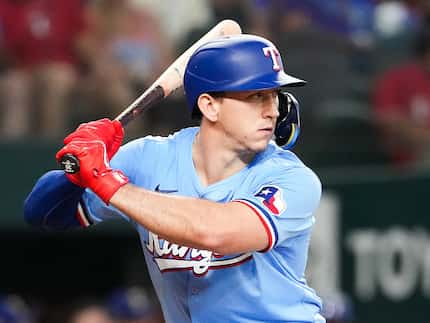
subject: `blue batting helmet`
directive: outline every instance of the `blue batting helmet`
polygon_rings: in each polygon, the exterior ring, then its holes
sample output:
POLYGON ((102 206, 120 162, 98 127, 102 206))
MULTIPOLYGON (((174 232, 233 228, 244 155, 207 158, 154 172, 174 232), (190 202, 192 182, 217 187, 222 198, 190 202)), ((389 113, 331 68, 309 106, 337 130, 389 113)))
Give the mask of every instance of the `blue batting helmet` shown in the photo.
MULTIPOLYGON (((198 97, 204 93, 276 89, 288 86, 303 86, 306 82, 285 73, 280 53, 273 43, 262 37, 251 35, 242 34, 233 36, 227 36, 208 42, 197 49, 190 58, 186 67, 183 80, 185 93, 189 107, 194 116, 200 114, 197 104, 198 97)), ((295 126, 291 127, 295 138, 289 142, 287 149, 292 147, 298 135, 299 120, 295 126)), ((283 136, 288 138, 292 137, 284 132, 288 128, 284 122, 279 123, 283 130, 283 136)), ((298 111, 298 103, 295 111, 298 111)), ((283 97, 279 96, 282 101, 283 97)))

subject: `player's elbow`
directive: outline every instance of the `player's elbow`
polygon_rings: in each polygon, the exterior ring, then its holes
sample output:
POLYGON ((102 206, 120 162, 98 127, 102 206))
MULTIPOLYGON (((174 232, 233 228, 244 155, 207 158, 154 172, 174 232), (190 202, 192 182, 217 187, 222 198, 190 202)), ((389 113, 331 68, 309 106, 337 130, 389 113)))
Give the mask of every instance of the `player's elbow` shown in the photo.
POLYGON ((83 193, 83 189, 69 182, 62 171, 50 171, 42 176, 37 182, 27 197, 24 202, 23 211, 24 219, 28 224, 39 227, 46 227, 52 229, 63 229, 76 224, 75 216, 78 203, 83 193))
MULTIPOLYGON (((229 232, 220 230, 219 232, 215 232, 211 234, 206 237, 205 246, 204 250, 209 250, 217 254, 224 255, 244 252, 248 250, 242 250, 241 246, 238 245, 235 241, 235 239, 229 232)), ((237 234, 236 237, 237 239, 237 234)))
POLYGON ((206 213, 198 221, 195 217, 192 223, 192 234, 195 245, 201 249, 211 251, 218 254, 230 254, 239 252, 248 251, 247 246, 244 246, 239 236, 240 230, 230 222, 226 223, 225 215, 232 211, 228 209, 231 205, 227 204, 222 205, 218 204, 212 208, 208 207, 206 213))
POLYGON ((201 225, 195 232, 195 237, 198 242, 200 248, 205 250, 209 250, 216 253, 221 254, 227 254, 231 252, 230 248, 231 236, 225 228, 217 228, 206 225, 201 225))
POLYGON ((24 202, 23 212, 24 220, 26 223, 36 227, 43 227, 46 218, 49 210, 45 205, 49 205, 49 201, 41 198, 38 190, 33 190, 27 197, 24 202))
POLYGON ((54 200, 50 195, 48 190, 45 188, 49 187, 49 182, 55 182, 54 172, 48 172, 41 177, 26 198, 24 202, 23 211, 24 218, 25 222, 31 225, 36 226, 42 226, 44 221, 45 215, 51 207, 54 200))
POLYGON ((34 196, 31 194, 25 199, 24 204, 24 210, 23 210, 25 222, 31 225, 36 226, 41 226, 43 221, 43 214, 41 214, 39 208, 38 210, 37 205, 34 196))
POLYGON ((234 251, 232 251, 230 246, 227 237, 222 234, 218 234, 217 236, 214 236, 211 242, 211 248, 207 250, 210 250, 214 252, 214 253, 223 255, 228 254, 234 253, 234 251))
POLYGON ((223 249, 225 249, 224 239, 222 235, 215 232, 210 232, 206 231, 206 235, 202 230, 201 234, 197 235, 196 237, 196 241, 198 241, 199 248, 206 250, 210 250, 211 251, 219 254, 223 253, 223 249))

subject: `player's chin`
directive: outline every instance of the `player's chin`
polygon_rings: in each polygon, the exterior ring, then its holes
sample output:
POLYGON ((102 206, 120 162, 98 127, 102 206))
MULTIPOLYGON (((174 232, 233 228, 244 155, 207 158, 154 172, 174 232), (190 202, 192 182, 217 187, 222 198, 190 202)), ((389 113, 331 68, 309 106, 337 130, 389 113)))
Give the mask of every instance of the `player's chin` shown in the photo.
POLYGON ((270 139, 260 139, 252 142, 251 147, 250 147, 253 152, 258 153, 264 151, 267 147, 270 141, 270 139))

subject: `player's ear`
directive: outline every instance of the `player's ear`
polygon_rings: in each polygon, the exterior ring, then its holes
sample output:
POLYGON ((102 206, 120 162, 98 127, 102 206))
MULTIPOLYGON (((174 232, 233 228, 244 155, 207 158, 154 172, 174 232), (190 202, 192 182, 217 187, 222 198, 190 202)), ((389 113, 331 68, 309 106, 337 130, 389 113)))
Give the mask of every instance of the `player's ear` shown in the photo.
POLYGON ((202 93, 199 97, 197 101, 197 104, 203 116, 210 121, 214 122, 218 119, 218 115, 219 109, 217 99, 207 93, 202 93))

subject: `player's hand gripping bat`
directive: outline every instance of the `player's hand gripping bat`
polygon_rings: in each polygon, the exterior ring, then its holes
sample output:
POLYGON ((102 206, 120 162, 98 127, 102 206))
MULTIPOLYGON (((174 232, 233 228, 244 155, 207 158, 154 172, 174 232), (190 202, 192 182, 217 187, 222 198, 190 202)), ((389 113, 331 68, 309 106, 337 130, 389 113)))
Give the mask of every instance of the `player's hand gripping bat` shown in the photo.
MULTIPOLYGON (((234 20, 223 20, 216 25, 189 48, 170 65, 152 85, 123 111, 118 115, 115 119, 121 122, 124 128, 130 121, 134 119, 144 111, 168 96, 173 92, 182 86, 184 72, 187 62, 196 49, 208 41, 222 36, 240 34, 241 30, 240 26, 234 20)), ((79 160, 74 156, 70 154, 65 154, 60 161, 61 166, 65 172, 73 174, 79 172, 79 160)))

